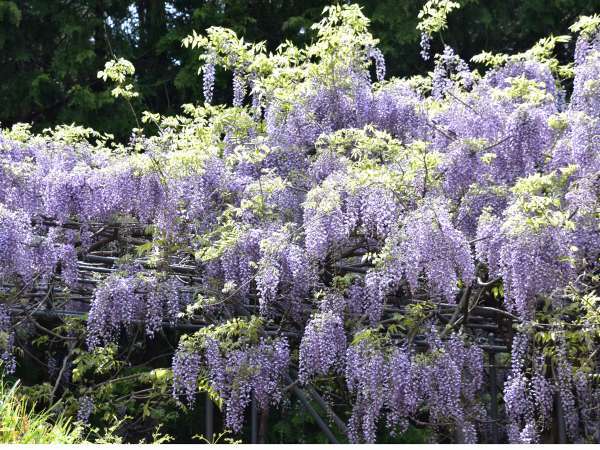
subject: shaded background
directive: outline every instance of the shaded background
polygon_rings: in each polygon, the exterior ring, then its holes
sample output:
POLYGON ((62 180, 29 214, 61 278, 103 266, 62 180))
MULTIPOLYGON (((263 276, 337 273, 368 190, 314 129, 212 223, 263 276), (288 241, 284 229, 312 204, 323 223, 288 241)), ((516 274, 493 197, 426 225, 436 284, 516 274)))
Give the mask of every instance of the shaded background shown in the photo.
MULTIPOLYGON (((200 32, 213 25, 229 27, 250 41, 265 41, 272 50, 285 38, 300 44, 311 39, 310 25, 319 19, 322 9, 332 1, 318 0, 65 0, 0 0, 0 124, 5 127, 19 121, 33 123, 36 130, 60 123, 76 123, 114 134, 120 139, 126 139, 135 122, 124 101, 110 97, 110 88, 95 76, 113 52, 132 61, 136 67, 137 87, 141 95, 135 102, 138 112, 145 109, 162 113, 176 113, 182 103, 202 101, 201 79, 197 74, 198 66, 197 53, 181 47, 181 39, 194 29, 200 32)), ((579 15, 600 12, 600 0, 459 0, 463 8, 450 14, 449 29, 444 34, 444 41, 453 47, 466 59, 483 50, 509 53, 529 48, 536 40, 551 33, 564 34, 579 15)), ((419 54, 419 34, 415 29, 418 11, 426 0, 357 0, 372 21, 372 33, 381 40, 380 46, 386 57, 389 77, 425 73, 432 68, 432 63, 421 60, 419 54)), ((230 91, 228 75, 218 74, 215 102, 227 101, 230 91)), ((571 58, 573 43, 560 49, 560 60, 567 61, 571 58)), ((433 50, 439 50, 440 42, 436 39, 433 50)))

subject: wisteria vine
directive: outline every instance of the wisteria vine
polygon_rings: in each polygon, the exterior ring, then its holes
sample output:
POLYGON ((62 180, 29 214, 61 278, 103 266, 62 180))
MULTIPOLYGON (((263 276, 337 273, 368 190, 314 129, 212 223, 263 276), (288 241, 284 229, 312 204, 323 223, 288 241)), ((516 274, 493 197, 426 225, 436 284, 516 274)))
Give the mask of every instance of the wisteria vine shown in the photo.
MULTIPOLYGON (((86 349, 96 353, 125 339, 156 340, 165 329, 182 335, 172 360, 172 397, 191 407, 202 390, 221 406, 227 428, 241 433, 252 401, 262 410, 278 406, 293 387, 338 391, 337 414, 346 418, 350 442, 376 442, 384 431, 403 434, 409 427, 428 428, 432 440, 473 443, 490 441, 490 422, 498 425, 502 441, 529 443, 546 442, 558 428, 569 442, 599 442, 600 292, 600 19, 582 18, 572 29, 578 34, 573 66, 561 66, 551 53, 558 40, 544 39, 530 51, 514 55, 480 54, 474 61, 488 68, 477 72, 448 45, 433 58, 432 76, 385 80, 385 57, 368 31, 369 22, 356 5, 331 6, 315 29, 315 42, 300 50, 287 43, 270 54, 263 44, 249 44, 229 30, 216 27, 184 39, 184 45, 201 51, 204 105, 184 105, 182 116, 168 117, 145 113, 143 120, 158 125, 158 134, 145 136, 137 129, 126 146, 85 128, 60 126, 37 135, 22 123, 0 132, 0 357, 5 373, 18 372, 16 326, 29 322, 44 330, 34 317, 42 310, 77 313, 86 318, 86 349), (217 66, 233 72, 233 105, 212 105, 217 66), (489 400, 490 367, 499 357, 511 361, 498 399, 489 400), (500 411, 493 418, 489 402, 496 401, 500 411), (572 93, 564 80, 572 76, 572 93)), ((77 419, 86 423, 98 407, 91 392, 80 398, 77 419)), ((422 28, 421 53, 428 61, 437 27, 422 28)))

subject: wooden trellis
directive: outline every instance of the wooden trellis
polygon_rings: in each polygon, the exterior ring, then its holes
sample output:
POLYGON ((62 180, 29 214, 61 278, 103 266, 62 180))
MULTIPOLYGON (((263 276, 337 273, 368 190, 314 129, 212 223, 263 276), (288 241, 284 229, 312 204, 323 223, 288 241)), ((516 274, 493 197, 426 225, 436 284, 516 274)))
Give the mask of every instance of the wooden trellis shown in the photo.
MULTIPOLYGON (((9 308, 12 313, 30 318, 41 318, 52 319, 68 317, 83 317, 91 302, 92 288, 99 282, 91 274, 109 275, 117 270, 113 267, 119 261, 114 252, 101 249, 112 242, 122 240, 126 245, 146 243, 141 228, 133 224, 114 226, 95 224, 98 242, 92 245, 89 252, 80 255, 78 266, 78 281, 80 287, 67 293, 52 283, 39 283, 31 287, 15 286, 0 279, 0 292, 8 293, 17 290, 19 299, 26 299, 32 303, 38 302, 36 306, 10 304, 9 308), (54 306, 62 302, 80 305, 77 310, 54 306), (128 236, 118 236, 123 229, 127 230, 128 236), (39 307, 46 301, 45 308, 39 307)), ((458 323, 464 328, 477 331, 485 339, 477 344, 488 356, 486 390, 491 398, 488 407, 490 419, 489 443, 499 443, 502 439, 500 427, 501 420, 498 378, 503 368, 497 364, 497 354, 509 352, 510 329, 514 316, 500 309, 479 305, 469 308, 468 313, 461 310, 465 306, 438 302, 435 312, 439 319, 449 324, 463 312, 463 321, 458 323)), ((347 435, 346 425, 311 385, 300 386, 289 373, 286 377, 289 390, 298 400, 330 442, 334 443, 338 441, 329 424, 312 405, 315 404, 328 413, 331 423, 341 435, 347 435)), ((203 292, 202 278, 198 276, 198 268, 194 265, 171 261, 163 267, 186 284, 182 289, 191 292, 203 292)), ((204 428, 206 440, 211 441, 215 434, 215 407, 207 395, 205 401, 205 421, 204 428)), ((193 318, 184 323, 163 322, 163 328, 181 331, 194 331, 207 326, 206 320, 193 318)), ((252 398, 250 412, 250 443, 257 443, 259 439, 260 416, 256 400, 252 398)), ((564 419, 560 403, 556 401, 556 433, 558 442, 566 442, 564 419)), ((387 305, 384 309, 384 321, 395 314, 404 312, 403 306, 387 305)), ((299 332, 267 329, 266 334, 299 338, 299 332)), ((418 349, 425 351, 428 345, 424 336, 416 336, 411 343, 418 349)), ((243 305, 248 315, 256 311, 256 305, 243 305)), ((138 258, 138 263, 150 268, 149 261, 138 258)), ((72 223, 61 225, 67 228, 79 228, 79 224, 72 223)), ((355 266, 348 266, 350 271, 363 271, 355 266)), ((53 222, 47 222, 51 226, 58 226, 53 222)))

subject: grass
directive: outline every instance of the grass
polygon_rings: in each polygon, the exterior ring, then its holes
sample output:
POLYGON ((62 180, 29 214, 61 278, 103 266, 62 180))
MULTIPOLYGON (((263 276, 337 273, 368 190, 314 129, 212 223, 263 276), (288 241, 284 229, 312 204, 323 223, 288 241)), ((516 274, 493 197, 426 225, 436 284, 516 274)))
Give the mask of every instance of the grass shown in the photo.
POLYGON ((49 411, 35 412, 34 406, 29 406, 26 399, 19 394, 19 382, 7 387, 4 380, 0 379, 0 444, 16 443, 23 444, 66 444, 77 443, 83 441, 81 428, 75 425, 61 415, 57 417, 49 411))

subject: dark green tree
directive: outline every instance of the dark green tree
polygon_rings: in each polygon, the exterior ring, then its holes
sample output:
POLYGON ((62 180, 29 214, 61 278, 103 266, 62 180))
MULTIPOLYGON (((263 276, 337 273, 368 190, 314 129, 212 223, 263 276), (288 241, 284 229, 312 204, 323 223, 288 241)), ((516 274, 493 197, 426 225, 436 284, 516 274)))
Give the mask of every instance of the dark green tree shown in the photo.
MULTIPOLYGON (((312 38, 309 25, 317 20, 323 7, 332 2, 324 0, 134 0, 0 0, 0 122, 4 127, 20 121, 33 123, 37 130, 60 123, 76 123, 114 134, 124 140, 135 121, 128 106, 122 100, 111 97, 110 88, 96 77, 105 62, 115 56, 129 59, 136 67, 136 89, 141 95, 133 103, 138 113, 145 109, 163 113, 175 113, 182 103, 202 101, 202 87, 197 72, 199 65, 196 54, 181 47, 181 39, 194 30, 202 31, 210 26, 225 26, 253 41, 266 41, 269 49, 286 39, 301 43, 312 38)), ((466 59, 483 50, 510 53, 528 48, 537 40, 552 33, 563 34, 579 15, 600 12, 600 0, 460 0, 462 8, 450 14, 448 30, 434 41, 434 50, 440 50, 444 42, 451 45, 466 59)), ((386 56, 389 75, 407 75, 432 70, 432 63, 421 60, 418 48, 417 14, 425 0, 357 0, 371 20, 374 34, 380 38, 382 50, 386 56)), ((219 74, 215 101, 228 101, 230 94, 228 75, 219 74)), ((572 43, 561 50, 563 59, 567 61, 573 47, 572 43)))

